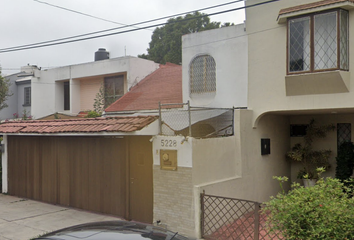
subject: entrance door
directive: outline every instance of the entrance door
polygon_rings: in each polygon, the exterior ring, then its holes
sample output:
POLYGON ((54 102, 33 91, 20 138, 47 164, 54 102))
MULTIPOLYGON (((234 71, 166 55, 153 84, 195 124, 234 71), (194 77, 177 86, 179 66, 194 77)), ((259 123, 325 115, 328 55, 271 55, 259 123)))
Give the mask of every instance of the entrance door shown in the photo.
POLYGON ((129 208, 130 218, 133 220, 148 223, 152 223, 153 219, 153 188, 152 184, 153 180, 152 170, 153 168, 152 149, 152 145, 149 140, 152 137, 139 137, 131 137, 129 143, 130 167, 130 177, 129 181, 130 187, 130 204, 129 208))

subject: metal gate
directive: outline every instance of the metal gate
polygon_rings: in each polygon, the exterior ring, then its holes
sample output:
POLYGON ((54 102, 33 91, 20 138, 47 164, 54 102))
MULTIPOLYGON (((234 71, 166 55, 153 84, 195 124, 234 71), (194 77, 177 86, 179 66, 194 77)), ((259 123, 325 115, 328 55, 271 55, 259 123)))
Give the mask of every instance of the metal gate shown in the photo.
POLYGON ((201 198, 202 215, 201 216, 202 238, 206 239, 229 240, 264 240, 283 239, 279 234, 270 234, 265 227, 265 223, 267 215, 261 211, 260 211, 262 204, 257 202, 217 196, 209 195, 202 193, 201 198))

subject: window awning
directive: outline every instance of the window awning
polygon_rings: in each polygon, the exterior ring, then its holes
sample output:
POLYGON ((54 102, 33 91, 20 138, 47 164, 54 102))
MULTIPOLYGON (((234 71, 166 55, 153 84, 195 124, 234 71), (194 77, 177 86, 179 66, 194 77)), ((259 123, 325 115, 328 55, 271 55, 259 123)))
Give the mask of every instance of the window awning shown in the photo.
POLYGON ((282 23, 286 22, 287 18, 307 14, 318 11, 322 11, 337 8, 341 8, 349 10, 354 8, 354 0, 325 0, 321 1, 305 4, 295 6, 287 8, 281 9, 279 12, 278 19, 278 23, 282 23))
POLYGON ((18 79, 15 81, 16 85, 26 84, 31 82, 32 76, 27 76, 29 77, 23 77, 25 78, 18 79))

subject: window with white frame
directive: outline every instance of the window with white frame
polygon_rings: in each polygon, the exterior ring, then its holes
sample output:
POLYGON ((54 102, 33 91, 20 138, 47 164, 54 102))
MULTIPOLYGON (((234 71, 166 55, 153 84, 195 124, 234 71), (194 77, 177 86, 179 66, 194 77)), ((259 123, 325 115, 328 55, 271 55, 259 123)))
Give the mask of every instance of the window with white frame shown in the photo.
POLYGON ((192 60, 190 64, 189 74, 190 74, 190 94, 203 93, 211 93, 216 92, 216 65, 215 61, 213 57, 209 55, 199 55, 192 60))
POLYGON ((348 53, 348 12, 340 9, 330 11, 317 13, 290 19, 288 19, 288 73, 294 73, 313 72, 327 70, 348 70, 348 64, 349 60, 348 53))
POLYGON ((23 106, 31 106, 31 87, 25 87, 24 90, 24 101, 23 106))

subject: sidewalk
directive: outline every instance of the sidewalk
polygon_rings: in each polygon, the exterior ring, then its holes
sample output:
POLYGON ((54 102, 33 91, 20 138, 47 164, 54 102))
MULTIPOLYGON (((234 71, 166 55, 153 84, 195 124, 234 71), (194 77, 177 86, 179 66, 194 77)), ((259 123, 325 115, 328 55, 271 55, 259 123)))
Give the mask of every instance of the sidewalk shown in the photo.
POLYGON ((15 197, 6 195, 0 194, 0 240, 28 240, 41 234, 66 227, 88 222, 112 220, 118 220, 115 217, 88 212, 44 203, 15 197))

